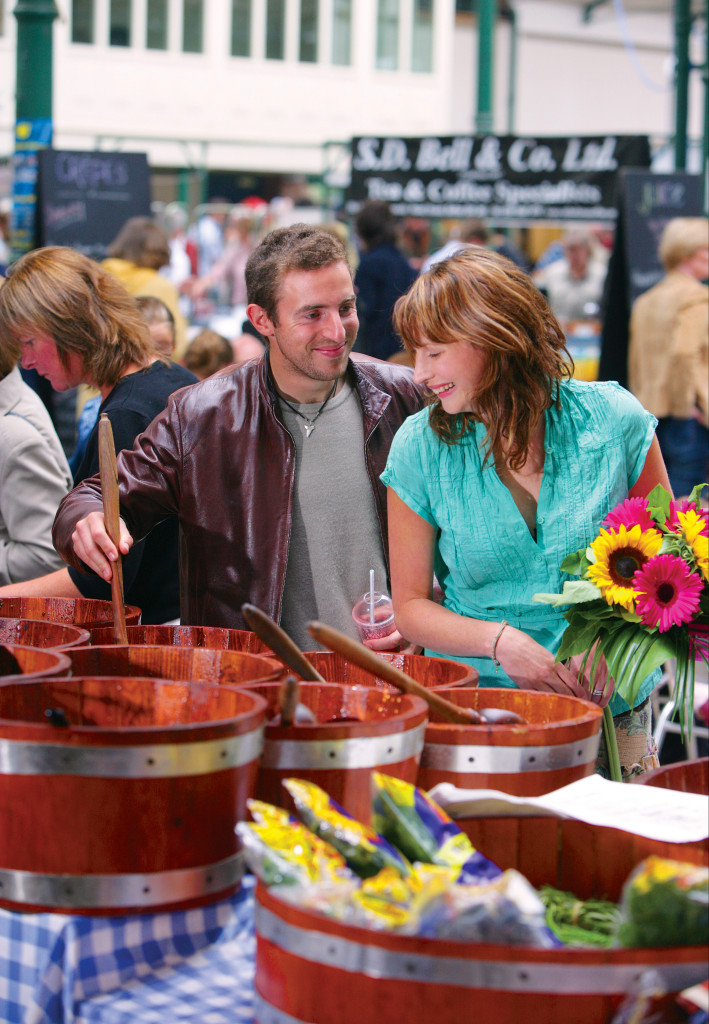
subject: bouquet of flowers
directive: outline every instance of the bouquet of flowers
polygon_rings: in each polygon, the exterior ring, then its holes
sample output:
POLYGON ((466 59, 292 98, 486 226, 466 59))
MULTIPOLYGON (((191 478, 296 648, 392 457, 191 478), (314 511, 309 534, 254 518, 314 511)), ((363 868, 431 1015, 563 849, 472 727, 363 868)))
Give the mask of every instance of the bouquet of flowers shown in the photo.
POLYGON ((583 672, 591 660, 589 676, 592 689, 599 660, 604 657, 618 693, 632 706, 640 686, 649 673, 670 659, 676 659, 675 705, 679 712, 683 732, 691 733, 695 662, 701 658, 709 665, 709 513, 698 506, 705 483, 694 488, 688 500, 676 503, 665 489, 658 485, 646 498, 629 498, 612 510, 601 525, 599 536, 586 548, 565 557, 560 570, 579 578, 565 582, 561 594, 536 594, 533 599, 559 606, 570 606, 564 616, 568 622, 556 659, 563 662, 576 655, 584 655, 583 672))

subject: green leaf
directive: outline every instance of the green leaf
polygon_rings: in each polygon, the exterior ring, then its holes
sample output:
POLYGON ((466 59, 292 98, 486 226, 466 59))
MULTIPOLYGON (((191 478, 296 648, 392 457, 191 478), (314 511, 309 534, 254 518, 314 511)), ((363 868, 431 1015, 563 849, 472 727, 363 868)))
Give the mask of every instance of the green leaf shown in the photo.
POLYGON ((709 483, 705 483, 697 484, 692 490, 689 496, 689 500, 699 506, 700 501, 702 492, 705 488, 709 488, 709 483))
POLYGON ((583 576, 591 563, 587 557, 585 548, 579 550, 566 556, 561 563, 560 570, 570 575, 583 576))
POLYGON ((653 519, 663 526, 670 514, 670 507, 671 495, 663 486, 657 485, 647 496, 649 512, 653 519))
POLYGON ((598 627, 596 623, 588 621, 585 628, 580 629, 573 625, 568 626, 563 635, 556 658, 556 662, 563 662, 576 655, 585 653, 591 647, 598 637, 598 627))
POLYGON ((540 593, 533 595, 532 601, 558 606, 581 603, 588 603, 601 598, 601 593, 596 585, 586 580, 571 580, 564 583, 561 594, 550 594, 540 593))

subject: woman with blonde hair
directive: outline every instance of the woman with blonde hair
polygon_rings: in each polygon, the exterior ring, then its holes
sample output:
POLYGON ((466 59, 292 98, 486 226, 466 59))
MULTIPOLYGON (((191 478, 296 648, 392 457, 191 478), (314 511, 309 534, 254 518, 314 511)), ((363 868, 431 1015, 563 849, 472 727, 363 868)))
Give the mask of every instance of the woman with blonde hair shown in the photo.
MULTIPOLYGON (((60 392, 84 383, 97 388, 102 398, 99 414, 106 413, 111 423, 116 451, 132 447, 135 439, 164 407, 172 391, 197 381, 193 374, 156 353, 146 322, 132 297, 102 266, 70 248, 48 247, 29 252, 12 265, 0 290, 0 348, 19 347, 25 369, 34 368, 60 392)), ((168 621, 179 615, 176 520, 166 520, 143 542, 134 546, 123 565, 126 602, 141 607, 145 623, 168 621)), ((0 596, 89 597, 110 600, 110 585, 96 577, 65 568, 28 582, 0 588, 0 596)), ((99 473, 97 423, 89 436, 85 454, 75 473, 74 484, 99 473)))
MULTIPOLYGON (((507 686, 573 695, 605 704, 611 696, 612 680, 591 695, 577 674, 578 664, 554 663, 566 623, 559 608, 533 602, 535 592, 559 592, 564 578, 559 567, 565 555, 591 543, 608 511, 629 495, 645 495, 657 484, 669 485, 654 433, 656 420, 616 383, 573 381, 563 332, 542 295, 523 271, 495 252, 474 246, 436 265, 419 278, 395 306, 394 322, 415 365, 415 381, 430 389, 430 407, 408 418, 396 434, 382 479, 388 486, 392 591, 397 627, 404 636, 428 650, 476 666, 483 686, 507 686), (444 593, 442 604, 432 601, 431 583, 434 571, 444 593)), ((612 695, 612 713, 627 717, 615 725, 635 738, 641 717, 641 744, 620 749, 627 775, 657 764, 652 745, 647 699, 656 681, 651 676, 640 689, 637 716, 618 695, 612 695)))
POLYGON ((175 346, 176 358, 180 358, 186 345, 187 323, 179 307, 179 293, 167 277, 160 273, 161 268, 168 267, 170 260, 169 241, 164 231, 156 221, 149 217, 133 217, 126 222, 108 249, 108 258, 101 264, 119 280, 130 294, 136 297, 151 296, 161 300, 169 310, 175 322, 175 346))

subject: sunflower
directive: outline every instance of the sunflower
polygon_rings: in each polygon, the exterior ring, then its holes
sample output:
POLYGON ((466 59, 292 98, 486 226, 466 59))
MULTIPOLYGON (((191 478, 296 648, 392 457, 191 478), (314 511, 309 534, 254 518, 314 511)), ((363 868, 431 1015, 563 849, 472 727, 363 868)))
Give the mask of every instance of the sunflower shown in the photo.
POLYGON ((643 531, 640 525, 636 525, 629 529, 621 524, 617 530, 601 530, 600 534, 590 545, 596 561, 589 568, 586 575, 599 588, 608 605, 619 604, 629 611, 634 611, 634 602, 637 595, 633 582, 634 575, 649 559, 658 554, 662 543, 662 536, 654 529, 643 531))
POLYGON ((706 533, 706 520, 702 514, 690 508, 685 511, 680 511, 676 513, 677 520, 687 542, 691 547, 699 569, 705 580, 709 581, 709 538, 706 533))
POLYGON ((682 558, 669 554, 662 554, 648 560, 643 567, 636 572, 634 579, 637 596, 636 610, 645 625, 658 627, 659 632, 665 632, 674 625, 679 626, 690 622, 697 611, 703 585, 698 575, 692 571, 682 558))

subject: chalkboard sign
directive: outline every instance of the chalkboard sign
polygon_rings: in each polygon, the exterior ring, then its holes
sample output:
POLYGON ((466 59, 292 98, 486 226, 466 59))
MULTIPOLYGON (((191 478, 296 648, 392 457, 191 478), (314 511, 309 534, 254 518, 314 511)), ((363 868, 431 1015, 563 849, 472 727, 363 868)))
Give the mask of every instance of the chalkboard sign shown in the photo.
POLYGON ((92 258, 100 260, 106 256, 107 248, 127 220, 133 216, 150 216, 150 179, 146 154, 96 151, 67 151, 48 149, 39 152, 38 189, 37 246, 61 245, 73 248, 92 258))
POLYGON ((660 280, 664 272, 657 253, 662 231, 669 220, 678 217, 702 216, 702 182, 700 176, 681 172, 658 174, 633 169, 621 171, 622 204, 621 215, 623 219, 629 294, 631 307, 637 297, 660 280))
POLYGON ((609 265, 601 311, 603 324, 599 374, 600 380, 615 380, 627 387, 627 363, 630 315, 633 303, 637 297, 660 280, 664 272, 657 253, 660 237, 667 222, 676 217, 702 216, 702 177, 683 172, 655 173, 641 169, 621 169, 619 181, 618 214, 614 246, 609 265))

